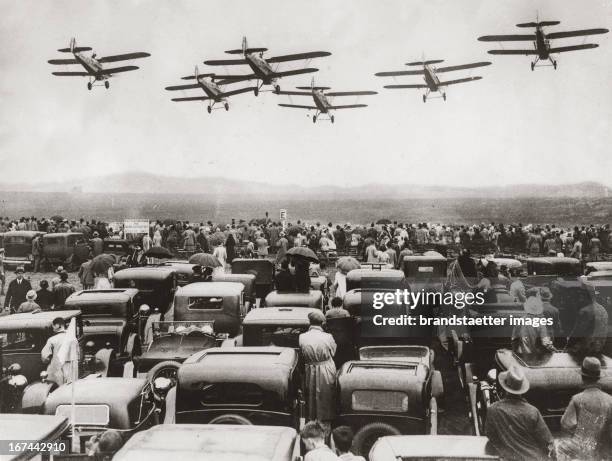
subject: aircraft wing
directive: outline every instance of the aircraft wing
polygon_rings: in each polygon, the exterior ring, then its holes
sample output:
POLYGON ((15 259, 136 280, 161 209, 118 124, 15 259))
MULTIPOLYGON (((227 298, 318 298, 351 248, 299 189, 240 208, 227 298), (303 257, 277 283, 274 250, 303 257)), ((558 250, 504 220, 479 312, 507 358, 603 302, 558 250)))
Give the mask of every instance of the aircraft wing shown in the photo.
POLYGON ((165 90, 172 91, 183 90, 200 88, 200 84, 185 84, 187 85, 182 85, 170 86, 166 87, 165 90))
POLYGON ((313 94, 312 92, 300 91, 280 91, 275 93, 275 94, 280 95, 301 96, 312 96, 313 94))
POLYGON ((52 59, 47 61, 49 64, 60 65, 75 64, 79 64, 79 62, 75 59, 52 59))
POLYGON ((449 66, 437 68, 435 70, 436 73, 448 72, 475 68, 487 66, 491 64, 491 62, 476 62, 478 63, 473 63, 469 64, 453 66, 449 66))
POLYGON ((245 65, 249 63, 244 59, 231 59, 229 60, 210 60, 204 61, 204 64, 214 66, 236 65, 245 65))
POLYGON ((214 79, 218 85, 223 85, 240 82, 242 81, 251 80, 256 78, 255 74, 250 74, 246 75, 214 75, 214 79))
POLYGON ((439 83, 438 86, 447 86, 449 85, 462 83, 479 80, 483 78, 479 76, 474 76, 476 77, 470 77, 442 82, 439 83))
POLYGON ((87 73, 89 72, 81 71, 76 71, 74 72, 52 72, 53 75, 58 76, 90 76, 91 74, 87 73))
POLYGON ((129 60, 148 57, 151 55, 145 52, 133 52, 135 53, 130 53, 119 55, 108 56, 97 59, 101 63, 116 62, 125 60, 129 60))
POLYGON ((571 51, 582 50, 597 48, 600 45, 594 44, 584 44, 580 45, 576 45, 561 47, 551 48, 548 53, 558 53, 571 51))
POLYGON ((272 75, 275 77, 281 77, 310 73, 316 72, 319 70, 315 68, 304 68, 302 69, 293 70, 278 72, 276 72, 272 75))
POLYGON ((98 75, 110 75, 112 74, 124 72, 131 71, 139 69, 139 67, 135 66, 122 66, 124 67, 120 67, 108 69, 102 69, 99 73, 98 71, 98 75))
POLYGON ((353 104, 351 105, 346 105, 330 106, 329 109, 337 110, 338 109, 345 109, 360 108, 367 107, 367 105, 365 104, 353 104))
POLYGON ((321 57, 331 56, 331 52, 318 51, 316 52, 311 52, 286 55, 269 58, 265 58, 268 63, 277 63, 298 60, 303 60, 321 57))
POLYGON ((420 69, 422 70, 399 71, 381 72, 375 74, 375 76, 383 77, 394 76, 418 75, 422 75, 424 74, 424 70, 420 69))
POLYGON ((227 97, 243 93, 250 92, 255 90, 255 87, 244 87, 246 88, 235 89, 237 90, 232 90, 227 92, 223 92, 220 96, 223 97, 227 97))
POLYGON ((279 106, 284 107, 295 108, 312 110, 316 110, 318 108, 315 106, 298 105, 286 104, 278 104, 279 106))
POLYGON ((535 34, 512 34, 510 35, 498 35, 482 36, 478 38, 479 41, 488 42, 513 41, 535 41, 535 34))
POLYGON ((404 84, 400 84, 396 85, 388 85, 384 86, 384 88, 391 89, 423 89, 428 88, 428 86, 424 84, 410 84, 402 85, 404 84))
POLYGON ((352 92, 330 92, 325 94, 328 96, 334 97, 339 96, 358 96, 371 95, 375 95, 378 93, 375 91, 354 91, 352 92))
POLYGON ((192 101, 203 101, 211 99, 205 96, 198 96, 196 97, 188 97, 178 98, 174 98, 171 100, 177 102, 192 101))
POLYGON ((488 53, 494 55, 537 55, 538 53, 535 49, 527 50, 505 50, 501 49, 499 50, 489 50, 488 53))
POLYGON ((599 28, 596 29, 578 30, 574 31, 560 32, 554 32, 546 34, 546 37, 550 39, 554 39, 584 36, 602 34, 609 32, 609 29, 599 28))

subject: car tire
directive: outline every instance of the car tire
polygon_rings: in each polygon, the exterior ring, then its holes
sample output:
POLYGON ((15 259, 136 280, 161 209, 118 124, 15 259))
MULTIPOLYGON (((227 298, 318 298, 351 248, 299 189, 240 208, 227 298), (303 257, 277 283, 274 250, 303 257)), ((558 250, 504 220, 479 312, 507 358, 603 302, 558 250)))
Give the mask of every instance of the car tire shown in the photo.
POLYGON ((381 437, 393 435, 401 435, 401 432, 395 427, 385 423, 375 422, 366 425, 357 431, 353 440, 353 447, 357 455, 366 457, 374 443, 381 437))
POLYGON ((225 414, 227 415, 222 415, 212 419, 208 424, 216 424, 237 425, 252 425, 253 423, 247 418, 240 415, 232 414, 225 414))

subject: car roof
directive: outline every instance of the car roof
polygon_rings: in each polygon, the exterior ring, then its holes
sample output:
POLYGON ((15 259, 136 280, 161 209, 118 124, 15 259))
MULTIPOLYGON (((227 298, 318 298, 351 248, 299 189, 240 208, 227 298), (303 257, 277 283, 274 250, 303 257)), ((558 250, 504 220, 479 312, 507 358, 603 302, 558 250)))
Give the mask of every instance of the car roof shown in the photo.
POLYGON ((586 263, 586 267, 593 268, 597 270, 597 271, 612 270, 612 261, 597 261, 593 262, 594 261, 586 263))
POLYGON ((19 231, 12 231, 6 232, 3 234, 4 238, 14 236, 19 236, 32 237, 38 235, 42 235, 45 233, 41 231, 31 231, 21 230, 19 231))
POLYGON ((408 255, 404 256, 403 261, 414 261, 418 262, 423 261, 423 262, 432 261, 447 261, 447 258, 440 254, 435 255, 431 254, 432 255, 408 255))
POLYGON ((191 283, 177 289, 174 297, 205 296, 239 296, 244 290, 244 284, 237 282, 197 282, 195 283, 191 283))
POLYGON ((581 262, 577 259, 568 257, 563 257, 550 256, 546 257, 536 257, 528 258, 526 262, 531 263, 553 264, 578 264, 581 262))
POLYGON ((295 325, 296 324, 309 324, 308 316, 311 312, 320 311, 319 309, 303 307, 265 307, 250 310, 243 320, 243 325, 248 324, 263 324, 263 325, 272 323, 280 325, 285 324, 295 325))
POLYGON ((486 455, 487 437, 481 436, 449 435, 399 435, 395 436, 385 436, 378 439, 372 449, 371 454, 376 456, 376 461, 394 461, 399 458, 426 458, 437 459, 437 457, 457 459, 463 458, 498 459, 495 455, 486 455))
POLYGON ((164 280, 170 277, 176 271, 171 267, 135 267, 131 268, 126 268, 116 272, 115 271, 114 278, 118 280, 135 279, 133 280, 144 279, 149 279, 164 280))
POLYGON ((349 271, 346 277, 351 280, 359 280, 365 277, 372 278, 391 278, 402 279, 406 277, 403 271, 395 269, 383 269, 379 270, 365 269, 354 269, 349 271))
POLYGON ((18 313, 0 317, 0 331, 8 331, 29 330, 50 328, 54 319, 60 317, 67 321, 81 314, 80 310, 60 310, 56 311, 42 311, 36 312, 18 313))
POLYGON ((285 292, 271 291, 265 298, 266 305, 280 305, 279 302, 289 306, 294 305, 298 306, 306 302, 310 303, 319 301, 322 298, 323 294, 320 290, 311 290, 307 293, 285 292))
POLYGON ((231 348, 210 348, 192 356, 179 368, 178 375, 180 386, 189 389, 195 384, 203 381, 211 383, 218 382, 245 382, 254 383, 265 389, 273 390, 280 394, 284 393, 289 382, 289 377, 297 364, 298 358, 297 352, 292 348, 268 346, 264 347, 246 347, 231 348))
POLYGON ((66 305, 77 304, 89 304, 115 302, 126 302, 134 298, 138 293, 138 289, 129 288, 123 289, 81 290, 70 295, 65 302, 66 305))
POLYGON ((163 424, 135 434, 112 458, 119 461, 132 460, 165 461, 169 459, 187 459, 201 461, 233 461, 243 459, 251 461, 286 461, 288 454, 292 453, 297 434, 294 428, 278 426, 195 424, 163 424))
MULTIPOLYGON (((101 377, 97 378, 87 378, 78 380, 74 388, 74 396, 76 404, 80 405, 87 404, 105 404, 115 409, 126 408, 133 400, 139 396, 147 383, 147 379, 143 378, 101 377)), ((64 384, 49 395, 45 404, 45 412, 50 413, 54 413, 58 405, 70 405, 72 400, 72 384, 64 384)))
MULTIPOLYGON (((0 433, 5 440, 41 442, 50 442, 63 433, 69 426, 69 422, 67 418, 62 416, 31 414, 0 414, 0 433)), ((13 458, 2 456, 3 460, 13 458)), ((14 458, 19 458, 18 453, 16 453, 14 458)))
POLYGON ((83 236, 83 233, 81 232, 62 232, 60 233, 48 233, 43 235, 43 238, 50 237, 56 237, 72 235, 76 235, 83 236))

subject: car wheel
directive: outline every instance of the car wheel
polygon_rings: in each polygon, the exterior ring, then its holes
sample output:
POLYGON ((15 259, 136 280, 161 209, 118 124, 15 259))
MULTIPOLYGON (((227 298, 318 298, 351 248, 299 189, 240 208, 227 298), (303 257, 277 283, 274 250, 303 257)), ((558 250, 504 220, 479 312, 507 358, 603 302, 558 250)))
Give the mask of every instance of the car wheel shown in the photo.
POLYGON ((147 379, 151 385, 152 391, 155 398, 162 401, 162 396, 158 395, 153 384, 156 378, 162 377, 170 379, 174 385, 176 385, 178 368, 181 366, 181 363, 174 361, 163 361, 154 366, 147 374, 147 379))
POLYGON ((251 421, 245 417, 239 415, 233 414, 228 414, 226 415, 222 415, 212 419, 208 424, 217 424, 238 425, 252 425, 251 421))
POLYGON ((364 457, 368 455, 370 450, 373 445, 380 437, 394 435, 400 435, 401 433, 397 428, 388 424, 379 422, 375 422, 363 426, 355 435, 353 442, 353 446, 356 450, 356 454, 364 457))

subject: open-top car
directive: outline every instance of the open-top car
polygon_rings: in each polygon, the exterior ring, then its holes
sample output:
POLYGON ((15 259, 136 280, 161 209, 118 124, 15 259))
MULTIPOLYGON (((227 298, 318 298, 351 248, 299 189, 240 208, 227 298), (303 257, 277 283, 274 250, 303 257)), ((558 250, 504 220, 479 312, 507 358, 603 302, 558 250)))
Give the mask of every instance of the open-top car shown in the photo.
POLYGON ((491 448, 488 439, 484 437, 457 435, 398 435, 381 437, 374 445, 368 456, 369 461, 422 461, 426 460, 463 461, 489 461, 499 460, 498 456, 491 453, 491 448))
POLYGON ((388 435, 411 434, 437 434, 438 402, 443 395, 443 385, 440 372, 433 369, 433 353, 429 348, 418 346, 390 346, 388 347, 368 347, 360 349, 360 360, 345 363, 338 374, 339 410, 334 426, 349 425, 355 433, 353 445, 358 454, 366 456, 377 439, 388 435))
POLYGON ((126 439, 136 432, 150 427, 158 423, 158 408, 152 394, 150 385, 146 379, 130 378, 90 378, 78 380, 73 383, 63 385, 49 395, 44 404, 44 414, 64 417, 72 419, 72 402, 75 401, 75 418, 76 424, 75 431, 77 439, 76 447, 78 452, 84 452, 86 444, 92 436, 97 436, 109 429, 117 430, 126 439))
POLYGON ((32 243, 33 239, 38 236, 42 236, 45 232, 35 231, 10 231, 3 234, 3 243, 5 251, 4 264, 7 266, 17 266, 21 265, 26 266, 33 266, 32 243))
MULTIPOLYGON (((563 352, 557 352, 529 358, 522 357, 508 349, 499 349, 495 355, 495 366, 480 380, 473 384, 474 390, 470 394, 471 409, 470 413, 476 434, 482 433, 486 419, 486 409, 499 398, 497 377, 499 372, 506 371, 515 366, 521 369, 530 384, 529 390, 524 396, 531 404, 538 408, 545 421, 554 434, 560 431, 560 420, 572 397, 584 388, 581 376, 581 364, 570 354, 563 352)), ((609 373, 612 369, 612 358, 603 355, 602 378, 598 383, 605 392, 612 393, 612 378, 609 373)))
MULTIPOLYGON (((304 415, 302 397, 302 375, 300 370, 298 353, 293 348, 267 347, 243 347, 239 348, 212 348, 193 355, 187 359, 179 368, 174 423, 248 424, 292 427, 299 430, 301 419, 304 415)), ((173 397, 168 393, 165 422, 170 422, 173 397)))
POLYGON ((265 259, 254 259, 238 258, 233 260, 231 265, 233 274, 250 274, 255 275, 255 285, 256 297, 260 298, 264 298, 268 293, 274 289, 275 271, 275 267, 272 261, 265 259))
POLYGON ((194 424, 169 425, 163 424, 134 435, 112 459, 119 461, 168 461, 169 456, 173 459, 208 461, 250 460, 255 461, 298 461, 300 457, 300 439, 295 429, 285 427, 267 426, 225 425, 210 424, 206 425, 194 424))
POLYGON ((177 286, 176 273, 172 267, 134 267, 124 269, 114 274, 114 288, 134 288, 138 289, 138 295, 136 301, 136 307, 139 308, 142 304, 146 304, 154 311, 158 311, 163 315, 171 306, 177 286))
POLYGON ((323 301, 323 293, 319 290, 310 290, 308 293, 282 292, 276 291, 269 292, 262 304, 266 307, 300 307, 315 308, 321 310, 324 308, 323 301))

